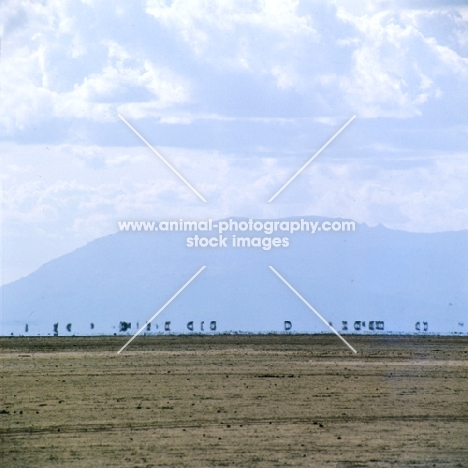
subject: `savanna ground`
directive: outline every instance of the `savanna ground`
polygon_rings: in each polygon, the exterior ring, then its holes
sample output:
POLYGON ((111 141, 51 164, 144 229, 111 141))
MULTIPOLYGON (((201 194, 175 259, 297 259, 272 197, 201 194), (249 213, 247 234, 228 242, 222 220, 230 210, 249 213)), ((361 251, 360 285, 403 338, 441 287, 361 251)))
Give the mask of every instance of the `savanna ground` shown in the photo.
POLYGON ((139 337, 120 355, 115 354, 129 337, 95 337, 1 338, 0 465, 6 467, 210 467, 216 466, 267 467, 309 466, 314 467, 468 467, 468 337, 349 336, 348 340, 359 352, 355 356, 333 335, 307 336, 179 336, 139 337))

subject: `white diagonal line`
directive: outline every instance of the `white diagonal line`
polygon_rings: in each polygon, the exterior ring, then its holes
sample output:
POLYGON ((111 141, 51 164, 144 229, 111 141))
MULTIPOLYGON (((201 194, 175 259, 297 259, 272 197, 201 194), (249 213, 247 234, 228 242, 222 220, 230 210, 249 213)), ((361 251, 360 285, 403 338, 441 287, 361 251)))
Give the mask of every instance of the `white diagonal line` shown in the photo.
POLYGON ((122 115, 118 114, 118 116, 137 136, 157 155, 176 175, 196 194, 203 202, 207 202, 205 198, 183 177, 162 155, 133 127, 122 115))
POLYGON ((327 147, 355 118, 357 116, 355 115, 348 120, 346 124, 327 141, 312 157, 281 187, 268 201, 268 203, 272 202, 299 174, 327 147))
POLYGON ((184 286, 177 291, 156 313, 152 316, 150 320, 146 322, 144 326, 139 329, 134 335, 116 354, 119 354, 139 335, 147 326, 150 323, 174 300, 201 272, 207 267, 205 265, 198 270, 196 274, 191 277, 184 285, 184 286))
POLYGON ((355 353, 357 353, 356 349, 351 346, 336 329, 327 322, 324 317, 301 296, 299 292, 292 287, 272 266, 268 266, 287 286, 306 304, 308 308, 312 310, 322 321, 326 325, 355 353))

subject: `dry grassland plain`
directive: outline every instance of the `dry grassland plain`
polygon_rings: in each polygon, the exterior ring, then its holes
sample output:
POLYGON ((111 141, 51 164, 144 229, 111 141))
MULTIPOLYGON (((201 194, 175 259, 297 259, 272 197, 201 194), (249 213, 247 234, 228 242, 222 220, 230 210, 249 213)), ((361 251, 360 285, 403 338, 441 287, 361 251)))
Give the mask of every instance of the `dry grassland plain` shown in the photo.
POLYGON ((120 355, 116 353, 129 337, 69 337, 1 338, 0 465, 5 468, 22 467, 209 467, 227 466, 250 467, 468 467, 468 337, 349 336, 348 340, 359 352, 355 356, 333 335, 271 335, 263 336, 140 336, 120 355))

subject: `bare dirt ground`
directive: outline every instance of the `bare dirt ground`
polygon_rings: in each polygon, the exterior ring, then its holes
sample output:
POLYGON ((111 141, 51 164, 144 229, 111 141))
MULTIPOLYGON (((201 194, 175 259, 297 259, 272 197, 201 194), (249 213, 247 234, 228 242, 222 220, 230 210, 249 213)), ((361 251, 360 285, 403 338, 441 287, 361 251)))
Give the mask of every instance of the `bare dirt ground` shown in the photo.
POLYGON ((252 467, 468 467, 468 339, 461 337, 419 337, 349 336, 349 341, 360 352, 355 356, 334 336, 241 336, 139 337, 120 355, 116 354, 128 337, 18 338, 1 338, 0 463, 1 467, 202 467, 225 466, 252 467))

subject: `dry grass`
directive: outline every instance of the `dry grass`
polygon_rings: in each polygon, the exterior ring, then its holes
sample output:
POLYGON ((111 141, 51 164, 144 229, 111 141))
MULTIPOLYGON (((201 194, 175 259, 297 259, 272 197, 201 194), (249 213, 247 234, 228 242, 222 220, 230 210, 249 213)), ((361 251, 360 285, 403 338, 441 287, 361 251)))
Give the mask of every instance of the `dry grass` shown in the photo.
POLYGON ((125 337, 51 338, 0 338, 2 371, 1 380, 1 467, 154 467, 165 466, 208 467, 216 466, 269 467, 305 466, 316 467, 468 467, 468 339, 460 337, 404 337, 350 336, 349 340, 360 352, 355 356, 334 336, 286 336, 138 337, 121 356, 115 353, 127 341, 125 337))

